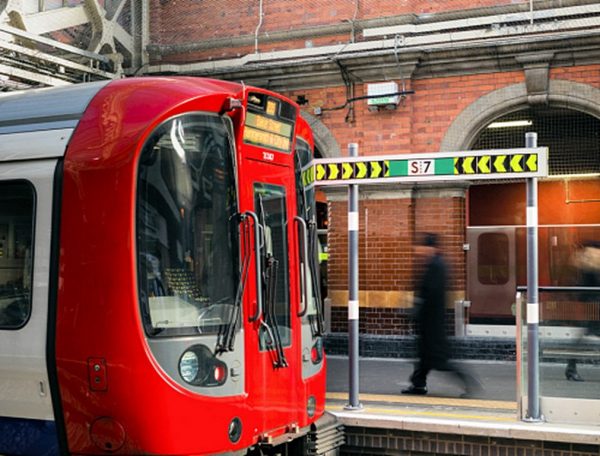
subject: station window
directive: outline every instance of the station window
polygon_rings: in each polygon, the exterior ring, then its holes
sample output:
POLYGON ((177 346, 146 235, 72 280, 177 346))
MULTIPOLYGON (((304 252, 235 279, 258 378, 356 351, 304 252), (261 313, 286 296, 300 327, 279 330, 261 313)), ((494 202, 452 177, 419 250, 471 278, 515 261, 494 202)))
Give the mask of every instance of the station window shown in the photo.
POLYGON ((477 263, 478 279, 481 284, 488 285, 503 285, 507 283, 509 279, 509 239, 505 234, 499 233, 486 233, 480 235, 478 239, 478 254, 477 263))
POLYGON ((25 325, 31 312, 31 296, 33 239, 35 196, 33 188, 29 183, 21 181, 14 181, 0 183, 0 329, 18 329, 25 325))

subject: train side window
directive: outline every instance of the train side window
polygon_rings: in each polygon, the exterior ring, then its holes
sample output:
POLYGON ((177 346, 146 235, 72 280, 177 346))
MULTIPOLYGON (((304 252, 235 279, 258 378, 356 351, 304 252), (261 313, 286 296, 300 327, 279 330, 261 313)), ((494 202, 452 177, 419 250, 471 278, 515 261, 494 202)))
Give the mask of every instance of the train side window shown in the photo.
POLYGON ((18 329, 24 326, 29 318, 31 310, 32 269, 35 196, 33 187, 25 181, 11 181, 9 182, 0 182, 0 329, 18 329))
POLYGON ((505 234, 499 233, 486 233, 480 235, 478 239, 477 254, 477 265, 478 279, 481 284, 488 285, 503 285, 507 283, 509 279, 509 239, 505 234))

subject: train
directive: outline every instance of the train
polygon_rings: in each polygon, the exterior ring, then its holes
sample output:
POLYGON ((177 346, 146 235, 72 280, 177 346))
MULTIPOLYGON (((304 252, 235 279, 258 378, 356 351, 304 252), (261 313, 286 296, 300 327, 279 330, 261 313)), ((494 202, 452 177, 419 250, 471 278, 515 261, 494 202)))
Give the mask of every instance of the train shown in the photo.
POLYGON ((313 136, 296 103, 271 91, 235 82, 189 77, 165 76, 128 78, 9 93, 0 95, 0 454, 151 454, 155 455, 246 454, 335 454, 344 437, 334 418, 325 412, 326 362, 323 344, 323 312, 320 295, 314 191, 302 186, 302 173, 313 158, 313 136))

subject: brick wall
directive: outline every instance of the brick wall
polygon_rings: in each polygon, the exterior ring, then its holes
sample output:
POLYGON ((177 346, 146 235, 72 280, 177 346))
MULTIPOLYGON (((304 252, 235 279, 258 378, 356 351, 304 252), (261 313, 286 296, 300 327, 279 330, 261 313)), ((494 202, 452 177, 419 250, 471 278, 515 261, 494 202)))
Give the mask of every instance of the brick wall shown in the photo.
MULTIPOLYGON (((526 4, 528 0, 450 0, 446 1, 412 0, 395 0, 361 1, 357 12, 355 1, 339 1, 322 2, 318 0, 268 0, 263 3, 263 20, 259 30, 261 34, 289 31, 312 27, 321 27, 346 23, 350 20, 367 20, 376 18, 412 14, 427 14, 485 7, 521 4, 526 4)), ((259 2, 255 0, 208 0, 198 1, 152 0, 150 8, 151 18, 152 42, 163 44, 183 44, 213 39, 226 39, 242 36, 253 36, 259 24, 259 2)), ((315 45, 343 42, 348 41, 348 34, 341 36, 331 36, 320 38, 321 42, 314 42, 315 45)), ((263 52, 275 49, 272 44, 265 44, 260 46, 263 52)), ((227 52, 233 56, 240 53, 240 49, 232 49, 227 52)), ((289 45, 283 49, 293 48, 289 45)))
MULTIPOLYGON (((414 228, 412 205, 410 200, 362 200, 359 205, 359 288, 373 290, 411 290, 413 285, 412 276, 412 232, 414 228)), ((329 257, 328 280, 330 289, 347 289, 348 263, 347 257, 348 245, 347 216, 347 202, 336 201, 329 203, 329 224, 328 235, 329 257)))
POLYGON ((341 455, 391 455, 414 456, 461 455, 470 456, 600 456, 600 445, 594 445, 532 440, 525 440, 478 436, 459 435, 387 429, 381 429, 345 426, 346 443, 341 449, 341 455))
MULTIPOLYGON (((369 112, 365 101, 354 104, 352 122, 346 121, 348 110, 324 111, 320 119, 331 131, 343 151, 348 143, 355 142, 359 144, 361 155, 375 155, 430 152, 439 150, 441 140, 451 124, 462 111, 476 100, 492 91, 511 85, 524 82, 524 72, 508 72, 501 73, 470 75, 440 78, 417 79, 408 84, 407 88, 416 91, 404 100, 395 111, 369 112)), ((286 92, 292 99, 301 94, 308 98, 309 104, 302 107, 311 114, 315 107, 332 108, 343 104, 346 98, 344 87, 327 88, 286 92)), ((366 84, 356 84, 355 97, 366 95, 366 84)), ((598 65, 594 79, 598 80, 598 65)), ((595 75, 590 69, 589 76, 595 75)), ((564 79, 566 73, 560 73, 564 79)))
MULTIPOLYGON (((434 232, 440 235, 442 248, 450 273, 448 288, 448 306, 452 308, 454 299, 463 299, 466 285, 465 264, 463 247, 465 232, 465 210, 464 197, 442 197, 446 189, 429 189, 424 191, 414 191, 414 198, 390 199, 362 199, 359 206, 359 281, 361 313, 359 322, 361 333, 398 335, 412 334, 413 328, 408 317, 410 312, 415 281, 421 271, 421 264, 412 252, 416 237, 423 232, 434 232)), ((332 302, 331 330, 346 332, 346 309, 348 281, 347 201, 330 201, 329 209, 328 245, 329 249, 328 274, 328 295, 332 302)))

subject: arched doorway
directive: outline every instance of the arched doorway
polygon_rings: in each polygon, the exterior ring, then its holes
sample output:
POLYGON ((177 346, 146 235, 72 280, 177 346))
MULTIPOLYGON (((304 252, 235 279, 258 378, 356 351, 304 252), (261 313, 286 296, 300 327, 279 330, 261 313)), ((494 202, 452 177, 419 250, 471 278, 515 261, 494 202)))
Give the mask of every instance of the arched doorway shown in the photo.
MULTIPOLYGON (((558 287, 580 285, 581 273, 575 266, 573 259, 581 244, 591 240, 600 241, 600 113, 599 109, 600 91, 591 87, 566 81, 551 81, 548 105, 528 106, 524 84, 511 86, 489 94, 471 105, 457 118, 449 130, 442 145, 445 150, 496 149, 524 147, 526 131, 538 132, 538 145, 549 147, 550 176, 539 183, 539 251, 540 285, 558 287)), ((514 324, 516 286, 526 284, 526 262, 525 190, 524 183, 506 181, 493 184, 472 185, 469 189, 467 203, 467 297, 471 302, 469 323, 486 325, 486 334, 494 333, 492 325, 514 324)), ((600 320, 598 307, 577 303, 576 296, 567 297, 557 296, 543 296, 542 319, 553 324, 577 326, 583 320, 600 320)), ((499 335, 507 333, 498 328, 499 335)))
MULTIPOLYGON (((572 262, 579 245, 589 240, 600 240, 600 120, 588 114, 572 109, 545 107, 529 108, 505 115, 488 124, 476 137, 471 148, 477 150, 523 147, 525 131, 538 132, 538 144, 549 148, 549 178, 539 182, 539 257, 540 285, 557 287, 574 286, 580 283, 579 272, 572 262)), ((469 188, 467 239, 470 249, 468 255, 468 292, 471 303, 470 322, 476 324, 514 324, 514 305, 515 287, 526 284, 526 261, 525 190, 523 182, 505 182, 500 184, 473 185, 469 188)), ((553 318, 566 321, 566 306, 554 312, 553 318)))
MULTIPOLYGON (((328 294, 328 262, 329 256, 328 251, 327 230, 329 222, 328 217, 328 206, 326 194, 321 190, 317 190, 316 194, 317 228, 319 243, 319 257, 321 293, 324 300, 328 294)), ((330 131, 318 118, 302 110, 301 115, 309 124, 313 132, 315 147, 314 154, 316 158, 327 158, 340 157, 341 154, 339 145, 330 131)))

